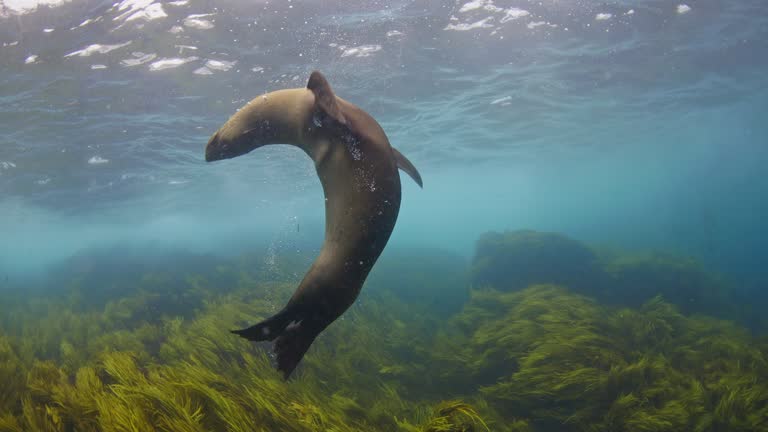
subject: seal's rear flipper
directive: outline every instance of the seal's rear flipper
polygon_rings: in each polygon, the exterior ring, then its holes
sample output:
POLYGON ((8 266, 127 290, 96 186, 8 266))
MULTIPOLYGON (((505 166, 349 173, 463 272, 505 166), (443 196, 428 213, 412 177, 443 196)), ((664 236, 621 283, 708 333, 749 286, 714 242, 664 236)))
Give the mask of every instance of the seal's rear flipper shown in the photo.
POLYGON ((252 341, 271 341, 275 339, 284 331, 291 321, 291 316, 286 308, 269 318, 257 324, 245 329, 237 330, 233 330, 230 332, 252 341))
POLYGON ((296 310, 292 311, 286 308, 275 315, 255 325, 245 329, 230 331, 233 333, 252 341, 275 341, 273 349, 277 358, 277 368, 283 372, 285 380, 289 377, 324 326, 312 325, 312 322, 302 320, 296 310))
POLYGON ((274 351, 277 357, 278 369, 283 372, 285 380, 287 380, 307 351, 319 333, 318 331, 310 326, 304 326, 300 323, 289 326, 276 340, 274 346, 274 351))

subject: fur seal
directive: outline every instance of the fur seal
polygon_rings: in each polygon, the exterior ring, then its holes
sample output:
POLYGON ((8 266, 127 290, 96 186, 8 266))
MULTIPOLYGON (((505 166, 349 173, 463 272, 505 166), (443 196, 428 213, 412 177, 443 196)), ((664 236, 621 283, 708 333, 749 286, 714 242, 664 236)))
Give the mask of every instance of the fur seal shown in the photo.
POLYGON ((325 239, 319 254, 285 307, 275 315, 251 327, 232 332, 252 341, 273 341, 278 369, 288 378, 318 335, 354 303, 367 276, 383 250, 395 225, 401 201, 401 186, 398 168, 404 170, 422 187, 421 176, 412 163, 391 145, 381 126, 367 113, 358 107, 336 96, 321 72, 313 71, 305 88, 278 90, 255 98, 231 117, 210 139, 206 147, 205 156, 208 162, 240 156, 267 144, 290 144, 300 147, 313 160, 324 191, 326 220, 325 239))

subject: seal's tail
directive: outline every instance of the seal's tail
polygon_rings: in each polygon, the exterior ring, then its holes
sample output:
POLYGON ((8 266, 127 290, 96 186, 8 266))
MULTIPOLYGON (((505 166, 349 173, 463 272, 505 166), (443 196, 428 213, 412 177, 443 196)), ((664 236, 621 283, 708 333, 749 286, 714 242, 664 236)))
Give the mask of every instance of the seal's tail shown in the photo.
POLYGON ((295 316, 285 309, 277 314, 255 325, 245 329, 231 331, 233 333, 252 341, 275 341, 273 349, 277 358, 277 369, 283 372, 285 380, 289 377, 322 329, 318 330, 308 323, 304 323, 300 317, 295 316))

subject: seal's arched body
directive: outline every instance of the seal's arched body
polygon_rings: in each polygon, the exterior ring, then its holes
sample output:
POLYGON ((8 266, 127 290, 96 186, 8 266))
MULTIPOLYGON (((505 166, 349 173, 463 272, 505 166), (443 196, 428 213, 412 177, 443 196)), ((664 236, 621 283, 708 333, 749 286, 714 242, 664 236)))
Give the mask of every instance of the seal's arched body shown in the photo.
POLYGON ((390 144, 383 130, 373 118, 358 107, 335 96, 325 78, 318 72, 312 72, 306 89, 279 90, 256 98, 230 118, 210 140, 206 148, 206 160, 211 161, 239 156, 266 144, 293 144, 303 149, 313 160, 325 194, 326 222, 325 238, 321 251, 285 308, 270 318, 249 328, 233 332, 252 341, 274 340, 278 366, 287 379, 318 334, 343 313, 355 301, 368 274, 386 245, 397 219, 401 198, 401 189, 398 167, 404 170, 421 186, 421 178, 415 167, 390 144))

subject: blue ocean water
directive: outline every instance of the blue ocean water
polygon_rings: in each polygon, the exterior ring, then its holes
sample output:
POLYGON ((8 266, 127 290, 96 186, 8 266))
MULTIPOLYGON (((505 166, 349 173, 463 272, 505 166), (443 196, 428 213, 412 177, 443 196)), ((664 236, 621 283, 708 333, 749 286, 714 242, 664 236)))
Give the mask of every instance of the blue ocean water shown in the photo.
MULTIPOLYGON (((204 430, 337 431, 768 431, 768 293, 768 178, 768 3, 764 0, 542 0, 0 0, 0 431, 204 430), (337 311, 340 296, 302 297, 280 312, 322 246, 325 220, 322 189, 311 160, 298 148, 276 144, 230 160, 206 163, 203 151, 210 136, 247 101, 274 90, 304 86, 312 71, 321 70, 339 96, 363 108, 381 123, 390 140, 421 172, 423 189, 401 172, 403 201, 393 234, 355 303, 326 328, 323 317, 337 311), (250 335, 275 338, 275 345, 251 343, 229 332, 274 316, 291 317, 250 335)), ((351 274, 309 285, 313 294, 348 287, 351 274)))
POLYGON ((403 175, 403 206, 389 249, 438 248, 469 257, 481 232, 524 228, 560 232, 589 243, 637 250, 662 249, 696 257, 715 271, 726 273, 755 296, 765 291, 768 206, 768 125, 768 6, 763 0, 597 1, 260 1, 73 1, 27 9, 31 2, 5 0, 0 7, 0 273, 17 289, 72 256, 97 247, 178 248, 196 253, 235 254, 255 248, 317 250, 322 240, 322 191, 310 160, 295 147, 270 146, 238 159, 206 164, 202 152, 209 136, 246 101, 270 90, 304 86, 311 70, 321 70, 339 95, 364 108, 382 124, 391 142, 415 164, 424 178, 423 191, 403 175))

